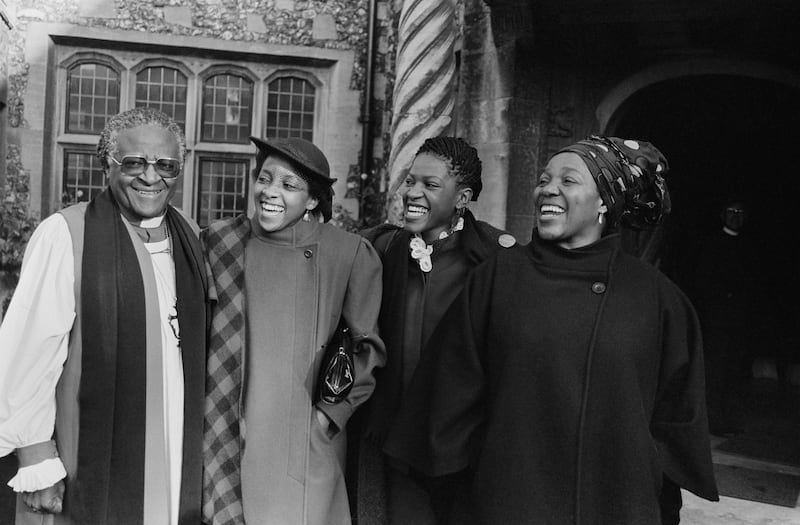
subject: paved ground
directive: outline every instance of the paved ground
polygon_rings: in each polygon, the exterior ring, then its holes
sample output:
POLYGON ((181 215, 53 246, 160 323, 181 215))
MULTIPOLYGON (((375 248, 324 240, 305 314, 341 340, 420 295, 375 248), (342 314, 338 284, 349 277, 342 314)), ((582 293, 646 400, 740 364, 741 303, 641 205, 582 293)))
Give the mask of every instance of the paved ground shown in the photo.
MULTIPOLYGON (((684 506, 681 513, 681 525, 800 525, 800 501, 794 509, 744 500, 724 497, 718 502, 709 502, 695 496, 689 492, 683 491, 684 506)), ((4 487, 0 490, 0 524, 11 524, 13 519, 13 499, 10 489, 5 488, 5 483, 14 473, 14 468, 8 458, 1 458, 0 463, 0 478, 4 487)))
MULTIPOLYGON (((757 440, 759 433, 767 437, 765 449, 761 451, 765 457, 790 457, 791 461, 767 460, 717 450, 727 439, 712 436, 712 453, 715 464, 742 467, 755 470, 794 475, 800 475, 800 467, 797 463, 797 458, 800 453, 800 442, 797 438, 800 433, 800 388, 796 385, 789 387, 789 391, 781 391, 776 381, 767 379, 757 379, 752 384, 743 415, 743 426, 748 435, 757 440)), ((683 491, 684 505, 681 514, 681 525, 800 525, 800 495, 793 508, 722 496, 719 502, 709 502, 683 491)))
MULTIPOLYGON (((800 493, 793 508, 722 496, 719 502, 708 502, 686 491, 682 491, 684 505, 681 512, 681 525, 800 525, 800 493)), ((781 473, 800 475, 800 468, 778 463, 761 461, 750 458, 714 451, 713 455, 715 464, 729 465, 781 473)), ((711 438, 714 445, 723 442, 718 438, 711 438)))
POLYGON ((800 508, 796 507, 793 509, 786 507, 770 505, 744 500, 725 497, 721 497, 720 502, 709 502, 697 497, 690 493, 683 491, 684 506, 681 512, 681 525, 800 525, 800 508))
MULTIPOLYGON (((794 508, 767 504, 723 496, 719 502, 707 502, 684 490, 683 495, 684 504, 681 514, 681 525, 800 525, 800 501, 796 502, 794 508)), ((775 397, 775 386, 768 382, 761 382, 760 394, 750 403, 746 425, 750 429, 775 429, 777 420, 782 428, 786 428, 790 431, 783 434, 772 433, 770 445, 776 448, 788 445, 779 441, 791 438, 800 424, 800 388, 795 388, 793 396, 789 401, 775 397)), ((800 475, 800 465, 790 465, 772 461, 766 461, 715 450, 725 439, 712 436, 712 450, 715 463, 783 473, 800 475)), ((16 467, 16 457, 0 458, 0 525, 13 523, 13 494, 5 484, 14 475, 16 467)), ((788 444, 800 447, 800 442, 788 444)))

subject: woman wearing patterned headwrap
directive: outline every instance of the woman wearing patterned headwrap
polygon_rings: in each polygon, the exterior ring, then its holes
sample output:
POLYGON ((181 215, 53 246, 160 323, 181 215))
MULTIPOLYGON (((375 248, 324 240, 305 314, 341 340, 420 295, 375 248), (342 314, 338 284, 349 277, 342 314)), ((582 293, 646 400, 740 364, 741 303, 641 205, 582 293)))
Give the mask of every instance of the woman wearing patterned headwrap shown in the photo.
POLYGON ((430 459, 414 467, 434 477, 469 472, 469 486, 457 495, 450 517, 452 523, 503 524, 507 523, 629 525, 678 523, 681 503, 679 486, 709 500, 718 499, 712 467, 705 409, 701 339, 696 313, 683 293, 657 269, 621 251, 617 225, 639 228, 655 226, 670 207, 663 177, 668 167, 664 156, 650 143, 594 136, 556 152, 545 168, 534 191, 536 225, 530 245, 502 251, 472 272, 465 288, 430 339, 428 348, 436 351, 433 386, 428 400, 430 459))

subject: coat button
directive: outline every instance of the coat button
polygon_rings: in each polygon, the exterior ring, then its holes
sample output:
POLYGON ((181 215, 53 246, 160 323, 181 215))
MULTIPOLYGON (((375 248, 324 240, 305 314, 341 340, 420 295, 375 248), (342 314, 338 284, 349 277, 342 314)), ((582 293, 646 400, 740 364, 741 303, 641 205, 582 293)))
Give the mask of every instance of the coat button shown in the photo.
POLYGON ((501 247, 508 248, 513 247, 516 243, 516 239, 512 235, 508 234, 503 234, 498 237, 498 243, 501 247))
POLYGON ((309 249, 304 250, 304 254, 305 258, 309 259, 312 257, 313 253, 313 251, 309 249))
POLYGON ((594 293, 596 294, 600 294, 604 293, 606 289, 606 285, 604 283, 600 282, 596 282, 594 283, 593 283, 591 288, 594 293))

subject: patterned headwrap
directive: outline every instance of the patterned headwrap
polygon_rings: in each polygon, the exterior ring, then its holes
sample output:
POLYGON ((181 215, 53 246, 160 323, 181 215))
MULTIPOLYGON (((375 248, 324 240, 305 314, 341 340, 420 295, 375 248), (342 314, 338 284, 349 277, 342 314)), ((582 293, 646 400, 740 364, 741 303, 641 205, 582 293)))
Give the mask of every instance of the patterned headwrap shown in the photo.
POLYGON ((668 214, 671 208, 669 194, 663 177, 669 169, 666 158, 655 146, 648 142, 593 135, 585 139, 562 149, 557 153, 571 152, 580 156, 587 166, 597 185, 601 198, 608 209, 607 218, 611 227, 621 223, 635 229, 643 229, 655 227, 664 215, 668 214))

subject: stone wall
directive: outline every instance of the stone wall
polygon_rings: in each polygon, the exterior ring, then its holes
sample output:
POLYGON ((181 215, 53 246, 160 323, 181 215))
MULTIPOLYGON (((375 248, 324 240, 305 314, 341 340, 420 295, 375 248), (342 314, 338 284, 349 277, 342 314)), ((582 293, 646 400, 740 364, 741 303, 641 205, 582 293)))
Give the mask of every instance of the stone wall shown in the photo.
MULTIPOLYGON (((6 162, 8 149, 6 131, 8 119, 8 67, 7 62, 4 58, 0 63, 0 203, 6 199, 6 162)), ((10 9, 5 0, 0 0, 0 49, 4 50, 9 48, 11 30, 14 25, 11 19, 10 9)), ((2 319, 2 306, 5 302, 9 290, 8 281, 4 270, 0 269, 0 319, 2 319)))
POLYGON ((464 8, 464 31, 461 55, 461 74, 457 112, 457 132, 478 148, 483 164, 483 190, 478 202, 470 205, 478 217, 510 232, 522 242, 529 240, 532 223, 531 197, 535 173, 540 169, 549 97, 549 71, 531 59, 532 47, 530 42, 531 22, 527 2, 494 3, 490 9, 480 0, 466 0, 464 8))
MULTIPOLYGON (((199 40, 219 42, 210 46, 223 50, 228 43, 241 49, 247 45, 262 50, 309 49, 311 54, 347 54, 346 92, 329 102, 340 106, 324 109, 332 111, 326 127, 326 149, 339 180, 336 190, 337 199, 349 213, 358 214, 362 179, 359 168, 361 150, 361 122, 366 66, 368 0, 312 1, 288 0, 125 0, 114 2, 103 0, 21 0, 15 3, 14 15, 19 24, 8 33, 4 64, 8 63, 8 142, 20 145, 18 162, 31 173, 32 211, 52 212, 47 202, 42 206, 39 196, 55 201, 55 197, 47 196, 42 184, 42 170, 48 167, 41 159, 46 155, 45 124, 42 120, 46 76, 37 76, 35 85, 31 85, 31 69, 46 64, 53 44, 46 40, 30 41, 32 24, 58 24, 111 35, 118 31, 122 34, 146 33, 177 46, 191 47, 199 40)), ((383 164, 385 108, 391 106, 382 101, 391 91, 391 76, 386 74, 386 68, 391 66, 391 38, 393 10, 389 1, 379 1, 377 5, 379 39, 374 77, 378 78, 373 102, 374 164, 379 168, 367 176, 380 179, 380 168, 383 164)), ((380 183, 369 179, 366 185, 380 187, 380 183)))
POLYGON ((492 11, 480 0, 467 0, 464 5, 464 30, 461 51, 461 65, 458 97, 455 119, 457 125, 456 134, 462 137, 477 148, 483 165, 483 189, 477 202, 469 205, 477 216, 501 228, 506 226, 507 173, 510 160, 510 131, 507 126, 509 105, 513 97, 514 69, 513 41, 509 46, 495 42, 492 33, 492 11))

